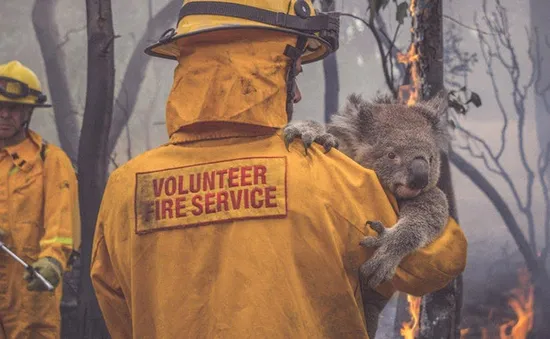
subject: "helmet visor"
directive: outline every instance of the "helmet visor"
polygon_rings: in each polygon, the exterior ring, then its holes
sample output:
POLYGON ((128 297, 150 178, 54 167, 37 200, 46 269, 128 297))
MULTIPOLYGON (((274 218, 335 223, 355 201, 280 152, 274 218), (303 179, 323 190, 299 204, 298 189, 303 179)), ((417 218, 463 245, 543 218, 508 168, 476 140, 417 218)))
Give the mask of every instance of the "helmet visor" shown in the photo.
POLYGON ((41 94, 41 92, 34 90, 30 88, 24 83, 12 78, 0 76, 0 94, 5 97, 12 99, 17 99, 24 98, 31 95, 37 96, 41 94))
POLYGON ((0 94, 6 97, 13 99, 22 98, 26 97, 29 93, 28 88, 25 84, 13 79, 5 77, 0 77, 0 94))

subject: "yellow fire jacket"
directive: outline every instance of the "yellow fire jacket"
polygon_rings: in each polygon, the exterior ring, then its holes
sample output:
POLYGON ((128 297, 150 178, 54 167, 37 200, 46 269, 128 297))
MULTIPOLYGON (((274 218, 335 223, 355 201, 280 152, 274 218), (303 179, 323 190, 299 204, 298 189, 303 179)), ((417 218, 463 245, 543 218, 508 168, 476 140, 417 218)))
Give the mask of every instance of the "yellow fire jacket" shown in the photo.
MULTIPOLYGON (((283 38, 278 41, 236 41, 231 43, 204 45, 200 48, 184 45, 167 106, 167 126, 171 142, 136 157, 112 173, 107 184, 97 221, 91 266, 91 277, 108 329, 114 338, 367 338, 357 273, 360 266, 372 253, 359 245, 359 240, 373 231, 364 227, 366 220, 379 220, 389 226, 397 222, 396 212, 373 171, 363 168, 335 149, 326 154, 315 144, 305 157, 302 144, 295 141, 287 152, 279 128, 286 124, 285 58, 280 58, 286 44, 295 44, 295 37, 283 38)), ((379 288, 380 293, 390 295, 397 289, 416 296, 442 288, 465 268, 467 244, 463 232, 451 219, 439 240, 404 259, 394 279, 379 288)))
POLYGON ((8 235, 5 241, 8 246, 12 246, 15 252, 23 255, 32 260, 48 256, 58 260, 64 270, 74 245, 73 241, 80 242, 80 219, 76 175, 69 159, 60 148, 52 144, 47 144, 44 150, 41 136, 29 129, 29 137, 20 144, 6 148, 0 152, 0 173, 7 173, 6 177, 2 179, 5 195, 1 207, 0 228, 8 230, 8 235))
MULTIPOLYGON (((325 155, 316 145, 305 157, 299 143, 294 143, 289 154, 278 134, 264 137, 236 138, 198 142, 186 146, 170 145, 145 153, 112 174, 106 189, 97 225, 92 264, 92 278, 105 319, 114 338, 245 338, 250 337, 291 338, 366 338, 357 278, 358 267, 371 255, 358 243, 370 231, 364 228, 365 220, 380 220, 390 226, 396 222, 396 215, 374 173, 361 167, 335 149, 325 155)), ((393 282, 380 288, 387 296, 395 288, 417 296, 441 288, 465 268, 466 241, 458 225, 451 220, 442 237, 430 246, 408 257, 402 264, 393 282)))
MULTIPOLYGON (((0 154, 0 228, 7 232, 1 239, 13 252, 30 264, 43 257, 54 257, 65 269, 74 244, 80 241, 80 220, 77 183, 74 170, 66 154, 55 145, 49 144, 44 148, 41 137, 33 131, 29 131, 29 137, 19 144, 1 149, 0 154)), ((0 250, 0 337, 15 338, 32 337, 36 335, 46 338, 59 338, 61 317, 59 307, 62 294, 61 284, 55 289, 54 293, 29 291, 23 277, 24 267, 0 250)))

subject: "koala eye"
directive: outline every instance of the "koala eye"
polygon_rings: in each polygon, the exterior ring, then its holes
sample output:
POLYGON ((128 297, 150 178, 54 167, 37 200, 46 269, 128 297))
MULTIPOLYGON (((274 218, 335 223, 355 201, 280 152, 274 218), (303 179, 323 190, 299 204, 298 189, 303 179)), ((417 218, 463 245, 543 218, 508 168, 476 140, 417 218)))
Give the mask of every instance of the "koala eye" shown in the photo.
POLYGON ((388 158, 391 159, 395 159, 396 155, 394 152, 389 152, 388 154, 388 158))

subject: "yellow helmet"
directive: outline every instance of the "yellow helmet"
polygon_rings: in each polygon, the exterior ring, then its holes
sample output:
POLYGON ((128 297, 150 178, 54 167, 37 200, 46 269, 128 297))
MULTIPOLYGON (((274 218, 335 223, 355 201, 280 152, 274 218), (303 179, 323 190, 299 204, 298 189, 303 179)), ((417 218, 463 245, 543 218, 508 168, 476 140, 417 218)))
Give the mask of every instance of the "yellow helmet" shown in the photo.
POLYGON ((331 14, 317 13, 310 0, 220 0, 216 1, 196 0, 185 0, 180 10, 176 29, 171 28, 162 35, 158 42, 148 47, 145 52, 150 55, 170 59, 176 59, 179 55, 179 49, 176 42, 184 43, 191 37, 224 30, 250 29, 273 30, 294 34, 300 38, 297 43, 303 63, 310 63, 322 59, 338 49, 339 25, 339 17, 331 14))
POLYGON ((46 104, 47 96, 42 93, 41 85, 39 80, 35 73, 30 69, 21 64, 19 61, 12 61, 0 65, 0 102, 8 102, 29 105, 36 107, 51 107, 51 105, 46 104))

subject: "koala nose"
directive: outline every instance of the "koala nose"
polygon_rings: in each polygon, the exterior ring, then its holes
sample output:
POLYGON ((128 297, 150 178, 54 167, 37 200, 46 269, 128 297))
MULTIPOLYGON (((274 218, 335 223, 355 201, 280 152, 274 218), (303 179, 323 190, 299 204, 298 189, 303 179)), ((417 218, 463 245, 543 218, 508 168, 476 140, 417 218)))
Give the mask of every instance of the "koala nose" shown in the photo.
POLYGON ((409 181, 408 186, 413 189, 422 189, 428 185, 429 175, 429 165, 427 161, 421 157, 416 157, 411 163, 409 167, 409 181))

